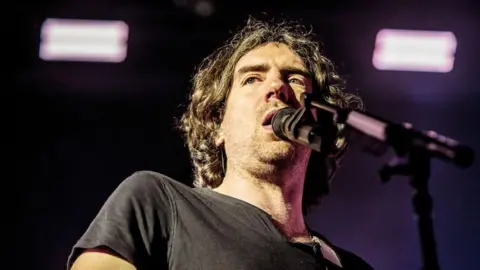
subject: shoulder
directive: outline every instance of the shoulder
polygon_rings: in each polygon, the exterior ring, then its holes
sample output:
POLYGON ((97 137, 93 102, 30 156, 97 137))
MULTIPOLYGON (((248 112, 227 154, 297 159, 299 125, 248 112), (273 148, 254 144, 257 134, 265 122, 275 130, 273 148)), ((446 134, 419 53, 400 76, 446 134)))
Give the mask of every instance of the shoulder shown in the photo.
POLYGON ((160 173, 152 171, 144 170, 142 171, 137 171, 132 174, 122 181, 119 186, 119 189, 125 190, 133 192, 148 192, 154 190, 158 188, 165 190, 166 189, 176 189, 189 188, 186 185, 170 177, 160 173))
POLYGON ((172 201, 174 192, 172 192, 175 186, 184 185, 179 182, 165 175, 152 171, 137 171, 123 179, 115 189, 106 202, 106 206, 117 205, 113 208, 118 208, 122 206, 145 204, 170 204, 172 201))
POLYGON ((137 186, 146 185, 156 185, 160 184, 162 185, 169 184, 172 182, 177 181, 172 178, 163 174, 153 171, 145 170, 141 170, 143 171, 137 171, 133 173, 124 180, 121 185, 137 186))
POLYGON ((138 171, 123 179, 104 204, 84 233, 74 246, 69 257, 67 265, 70 266, 83 251, 101 248, 118 257, 124 258, 133 265, 140 265, 146 263, 155 251, 157 243, 167 243, 175 224, 176 208, 172 188, 180 183, 165 175, 151 171, 138 171))

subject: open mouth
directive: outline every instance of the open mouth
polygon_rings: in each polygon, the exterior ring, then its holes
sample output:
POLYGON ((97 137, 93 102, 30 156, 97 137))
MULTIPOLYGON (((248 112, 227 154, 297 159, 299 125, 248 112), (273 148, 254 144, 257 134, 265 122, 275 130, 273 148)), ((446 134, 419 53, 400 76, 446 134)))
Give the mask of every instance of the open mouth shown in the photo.
POLYGON ((267 114, 264 118, 263 123, 262 121, 262 126, 265 128, 270 129, 272 128, 271 125, 274 114, 279 110, 273 110, 268 113, 267 114))

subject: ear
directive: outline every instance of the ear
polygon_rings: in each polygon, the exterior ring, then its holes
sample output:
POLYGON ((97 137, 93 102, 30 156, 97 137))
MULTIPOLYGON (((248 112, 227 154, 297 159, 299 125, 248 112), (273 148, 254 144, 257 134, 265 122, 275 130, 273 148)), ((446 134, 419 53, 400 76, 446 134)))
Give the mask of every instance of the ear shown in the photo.
POLYGON ((215 140, 215 145, 218 147, 224 143, 225 141, 225 139, 223 131, 219 131, 219 132, 215 140))

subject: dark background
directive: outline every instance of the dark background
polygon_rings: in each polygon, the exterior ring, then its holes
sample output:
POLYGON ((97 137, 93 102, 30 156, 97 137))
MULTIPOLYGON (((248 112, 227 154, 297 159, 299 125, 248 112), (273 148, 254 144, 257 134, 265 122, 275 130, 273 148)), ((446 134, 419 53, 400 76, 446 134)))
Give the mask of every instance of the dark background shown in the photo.
MULTIPOLYGON (((252 14, 266 11, 272 14, 283 14, 312 25, 324 47, 325 54, 332 59, 348 82, 349 90, 360 90, 370 112, 394 121, 407 121, 422 129, 431 129, 469 144, 476 149, 480 149, 480 129, 477 124, 478 104, 480 100, 478 63, 479 59, 479 12, 473 2, 461 1, 309 1, 299 0, 282 3, 275 1, 214 1, 215 12, 209 17, 199 16, 188 7, 177 7, 173 1, 123 1, 52 1, 20 6, 16 48, 19 52, 14 69, 16 105, 15 156, 18 192, 15 199, 20 202, 15 227, 16 269, 63 269, 71 248, 87 227, 108 196, 122 180, 137 170, 155 170, 189 184, 191 169, 187 152, 179 135, 173 128, 174 118, 179 116, 189 90, 192 71, 201 59, 217 47, 252 14), (41 24, 48 17, 63 18, 124 20, 129 26, 128 54, 123 63, 46 62, 38 58, 41 24), (454 69, 449 73, 377 71, 371 62, 376 32, 383 28, 453 31, 458 43, 454 69)), ((373 157, 353 148, 332 186, 332 192, 323 205, 307 217, 309 224, 338 244, 360 255, 378 269, 400 270, 421 268, 421 257, 418 234, 412 214, 411 191, 406 178, 397 178, 383 186, 375 174, 387 158, 373 157)), ((436 160, 432 163, 431 190, 435 205, 435 226, 439 257, 442 269, 478 269, 478 252, 480 217, 478 208, 480 188, 478 163, 466 171, 436 160)))

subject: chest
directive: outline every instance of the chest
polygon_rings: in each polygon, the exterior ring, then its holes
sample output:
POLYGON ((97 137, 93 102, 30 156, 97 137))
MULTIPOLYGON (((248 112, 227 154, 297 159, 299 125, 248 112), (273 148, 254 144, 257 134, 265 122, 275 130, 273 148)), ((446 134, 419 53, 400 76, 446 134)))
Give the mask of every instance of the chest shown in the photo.
POLYGON ((221 269, 246 269, 251 270, 260 269, 264 270, 273 269, 299 269, 304 270, 322 269, 317 258, 322 256, 315 253, 315 248, 305 245, 301 247, 288 242, 275 233, 267 222, 250 217, 248 222, 242 222, 245 217, 221 215, 204 216, 193 219, 187 218, 178 220, 174 236, 169 246, 169 261, 170 269, 208 269, 212 270, 221 269))

